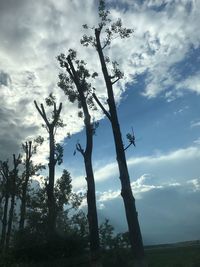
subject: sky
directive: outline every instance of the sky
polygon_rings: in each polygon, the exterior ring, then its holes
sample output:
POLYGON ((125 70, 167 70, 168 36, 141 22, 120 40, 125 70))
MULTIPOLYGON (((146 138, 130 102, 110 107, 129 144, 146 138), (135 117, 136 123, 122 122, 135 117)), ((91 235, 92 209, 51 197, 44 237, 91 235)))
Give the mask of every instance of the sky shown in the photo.
MULTIPOLYGON (((105 54, 118 61, 120 68, 124 73, 124 79, 115 84, 114 90, 124 144, 127 145, 126 134, 133 129, 136 139, 136 147, 130 147, 126 152, 132 189, 136 202, 144 243, 149 244, 166 243, 200 239, 200 104, 200 0, 123 0, 119 1, 109 0, 105 2, 110 10, 110 16, 114 22, 120 16, 124 26, 134 29, 133 35, 126 40, 114 39, 110 48, 105 50, 105 54)), ((57 103, 63 102, 62 116, 66 127, 57 131, 56 140, 64 145, 64 163, 57 168, 56 177, 60 176, 65 167, 71 172, 74 191, 86 190, 85 174, 82 156, 77 153, 73 156, 76 143, 85 144, 85 134, 82 120, 77 117, 78 112, 77 105, 70 102, 58 86, 58 75, 61 71, 56 58, 60 53, 66 53, 71 48, 75 49, 79 58, 86 60, 88 69, 99 72, 99 76, 95 82, 96 93, 102 102, 106 102, 106 92, 97 55, 94 49, 81 46, 80 40, 85 31, 81 26, 86 23, 92 27, 98 24, 98 0, 62 0, 58 1, 0 0, 0 118, 1 122, 0 137, 0 159, 4 160, 13 154, 20 152, 20 144, 39 135, 44 136, 46 140, 35 158, 35 162, 47 162, 48 148, 46 131, 41 127, 42 121, 34 106, 33 99, 42 104, 49 93, 55 94, 57 103), (69 131, 72 138, 66 138, 69 131)), ((112 133, 109 122, 99 110, 91 114, 99 123, 94 139, 93 163, 95 174, 98 215, 100 223, 106 216, 118 232, 127 230, 123 204, 120 194, 120 185, 112 133)))

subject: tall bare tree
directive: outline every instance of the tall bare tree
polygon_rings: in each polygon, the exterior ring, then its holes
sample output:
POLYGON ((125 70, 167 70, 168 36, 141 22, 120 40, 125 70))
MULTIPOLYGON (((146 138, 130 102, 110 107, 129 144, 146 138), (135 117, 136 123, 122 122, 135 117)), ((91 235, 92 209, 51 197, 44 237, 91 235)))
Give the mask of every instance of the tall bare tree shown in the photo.
POLYGON ((52 119, 48 119, 47 116, 43 103, 39 107, 36 101, 34 101, 35 106, 45 123, 45 127, 48 132, 49 136, 49 164, 48 162, 49 172, 48 182, 46 185, 47 195, 48 201, 48 233, 49 237, 53 236, 55 232, 56 224, 56 213, 55 198, 54 193, 55 171, 55 167, 56 163, 61 164, 62 162, 63 149, 60 145, 55 143, 55 137, 56 129, 63 126, 62 120, 60 119, 60 115, 62 108, 62 104, 61 102, 57 110, 55 100, 55 96, 54 98, 52 94, 50 94, 49 98, 46 98, 46 104, 49 106, 53 106, 52 119))
POLYGON ((91 261, 91 266, 101 266, 100 253, 99 242, 98 221, 96 204, 95 187, 94 175, 93 171, 92 162, 93 140, 93 136, 95 129, 95 123, 91 123, 91 116, 89 112, 89 108, 94 108, 93 100, 91 94, 91 85, 88 81, 89 77, 95 78, 97 73, 90 74, 86 68, 86 64, 82 61, 76 59, 76 52, 70 49, 67 57, 63 53, 58 57, 61 67, 65 69, 66 72, 59 75, 60 80, 58 86, 64 91, 68 98, 71 102, 78 101, 78 107, 82 110, 78 112, 79 116, 84 118, 84 122, 86 131, 86 146, 84 150, 79 142, 75 148, 83 155, 85 167, 87 186, 87 197, 88 211, 89 237, 90 241, 91 261))
MULTIPOLYGON (((97 27, 89 28, 93 31, 93 35, 84 35, 81 42, 84 46, 92 45, 94 47, 98 54, 107 91, 107 100, 109 111, 107 111, 105 107, 94 93, 93 95, 96 101, 110 121, 112 128, 116 152, 121 184, 121 194, 124 203, 127 222, 128 224, 130 242, 135 259, 135 266, 147 266, 144 257, 144 251, 142 238, 138 218, 138 214, 136 209, 135 200, 132 193, 129 174, 125 154, 125 149, 123 144, 119 121, 118 117, 113 89, 113 85, 123 77, 123 73, 119 69, 117 61, 112 61, 112 72, 110 72, 108 66, 110 63, 109 57, 105 56, 105 49, 110 46, 111 43, 114 38, 119 37, 123 39, 129 37, 133 30, 122 27, 122 22, 119 18, 116 22, 112 23, 109 17, 109 11, 105 7, 105 0, 99 0, 99 17, 100 21, 97 27)), ((89 29, 88 25, 83 25, 84 29, 89 29)))

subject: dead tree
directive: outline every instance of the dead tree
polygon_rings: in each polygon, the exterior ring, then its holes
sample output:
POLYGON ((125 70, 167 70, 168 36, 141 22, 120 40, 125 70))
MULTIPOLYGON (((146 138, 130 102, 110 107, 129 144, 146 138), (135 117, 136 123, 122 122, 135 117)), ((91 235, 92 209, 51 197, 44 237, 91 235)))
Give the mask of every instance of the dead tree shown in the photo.
POLYGON ((45 109, 43 103, 42 105, 41 103, 40 108, 35 100, 34 102, 35 106, 45 123, 45 126, 48 132, 49 136, 49 161, 48 165, 49 169, 49 173, 48 182, 46 186, 47 193, 48 211, 48 236, 50 237, 54 235, 56 226, 56 210, 54 193, 55 171, 55 166, 56 164, 59 160, 60 154, 57 158, 56 153, 55 134, 56 130, 61 124, 60 119, 60 115, 62 108, 62 104, 61 102, 58 109, 56 108, 56 104, 53 100, 52 94, 49 99, 46 99, 46 103, 53 106, 52 120, 50 123, 50 121, 47 117, 45 109))
MULTIPOLYGON (((91 76, 86 68, 84 61, 80 61, 76 59, 76 52, 72 50, 69 50, 69 54, 66 58, 62 53, 58 58, 60 64, 66 71, 66 73, 62 73, 59 75, 60 81, 58 85, 64 91, 68 98, 72 102, 77 101, 79 107, 83 110, 78 112, 79 116, 84 118, 84 122, 86 131, 86 147, 87 148, 83 149, 79 142, 76 147, 76 148, 82 155, 84 159, 87 187, 88 220, 89 228, 90 251, 91 253, 91 266, 101 266, 100 256, 98 224, 97 210, 96 206, 95 185, 92 163, 93 136, 95 129, 95 124, 91 122, 91 117, 89 112, 89 108, 94 108, 94 104, 92 100, 91 93, 91 85, 86 81, 91 76)), ((94 72, 92 76, 93 78, 97 75, 94 72)))
MULTIPOLYGON (((100 0, 99 10, 99 14, 100 22, 97 28, 91 28, 92 30, 94 29, 94 34, 91 36, 84 35, 81 42, 84 46, 92 45, 96 50, 98 54, 105 83, 107 91, 107 101, 109 110, 108 112, 95 94, 92 94, 100 107, 111 123, 113 134, 118 165, 120 177, 121 185, 121 195, 123 199, 125 210, 129 231, 129 235, 131 247, 135 258, 135 266, 146 266, 144 258, 144 251, 142 238, 138 218, 138 214, 136 209, 135 200, 133 196, 131 187, 129 174, 126 160, 125 151, 123 143, 122 138, 113 90, 113 85, 123 77, 123 73, 119 70, 117 62, 112 62, 112 73, 109 73, 108 66, 110 59, 104 55, 104 49, 110 46, 112 39, 118 37, 125 38, 129 37, 133 30, 124 28, 123 29, 121 20, 119 18, 116 22, 112 23, 109 17, 109 11, 105 9, 105 1, 100 0)), ((82 25, 87 29, 88 29, 88 25, 82 25)))

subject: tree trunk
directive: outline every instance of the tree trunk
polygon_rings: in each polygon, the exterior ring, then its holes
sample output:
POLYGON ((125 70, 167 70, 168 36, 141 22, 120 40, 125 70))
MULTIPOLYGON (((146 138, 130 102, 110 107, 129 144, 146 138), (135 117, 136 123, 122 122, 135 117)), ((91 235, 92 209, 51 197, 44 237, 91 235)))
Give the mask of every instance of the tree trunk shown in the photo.
POLYGON ((55 200, 54 193, 54 188, 55 170, 55 144, 54 137, 53 128, 49 130, 49 165, 49 180, 47 186, 47 193, 48 201, 47 199, 48 205, 48 233, 49 237, 51 237, 55 234, 56 222, 55 200))
POLYGON ((102 267, 100 256, 100 245, 99 238, 98 221, 96 205, 96 197, 94 176, 92 164, 93 137, 93 126, 91 123, 91 117, 89 113, 87 102, 83 89, 85 89, 81 85, 80 80, 75 70, 70 57, 68 57, 68 62, 72 71, 73 79, 76 85, 79 95, 84 115, 84 122, 86 129, 86 147, 85 152, 80 145, 79 150, 84 158, 87 186, 87 195, 88 213, 87 218, 88 216, 89 232, 90 247, 91 259, 91 267, 102 267))
POLYGON ((56 109, 56 105, 54 101, 53 106, 54 106, 53 115, 53 120, 51 123, 48 121, 46 113, 43 104, 40 105, 41 109, 38 106, 36 101, 34 101, 36 108, 43 119, 44 120, 47 127, 47 131, 49 132, 49 165, 48 163, 49 169, 49 179, 47 184, 46 185, 47 198, 48 214, 48 222, 47 231, 48 237, 51 241, 52 237, 54 237, 56 228, 56 209, 54 193, 54 189, 55 169, 56 162, 55 155, 55 142, 54 137, 56 129, 58 126, 57 124, 59 120, 62 107, 62 103, 61 102, 58 109, 56 109))
POLYGON ((0 249, 3 250, 5 243, 6 233, 7 221, 8 205, 9 199, 9 195, 7 194, 6 193, 5 198, 3 213, 2 225, 1 238, 0 245, 0 249))
POLYGON ((93 138, 93 127, 91 124, 91 119, 85 99, 82 100, 82 104, 85 120, 84 118, 84 122, 86 129, 86 148, 84 154, 84 159, 86 175, 87 187, 87 195, 88 213, 87 218, 88 216, 89 232, 90 245, 91 259, 91 267, 100 267, 102 266, 100 258, 100 244, 99 239, 98 220, 96 204, 96 198, 95 185, 93 169, 92 164, 92 160, 93 138))
POLYGON ((22 195, 20 211, 20 216, 19 229, 21 232, 24 228, 25 219, 26 215, 26 205, 27 191, 28 183, 30 174, 29 173, 30 164, 28 160, 26 163, 26 175, 25 180, 22 186, 22 195))
POLYGON ((99 257, 99 239, 98 226, 98 222, 96 204, 95 188, 94 177, 92 167, 91 158, 86 156, 85 157, 86 175, 87 175, 86 179, 87 183, 87 195, 88 213, 87 218, 88 216, 89 230, 90 236, 89 234, 90 244, 91 258, 92 266, 97 266, 94 264, 97 264, 99 257))
POLYGON ((116 152, 121 184, 121 194, 123 199, 128 226, 129 232, 129 237, 131 246, 137 265, 143 267, 144 265, 144 251, 142 238, 139 224, 138 219, 138 215, 136 210, 135 201, 132 192, 125 154, 123 143, 121 135, 120 127, 117 114, 112 85, 111 79, 108 72, 103 53, 100 41, 100 30, 96 29, 95 33, 97 45, 97 50, 99 57, 106 85, 108 97, 108 102, 110 114, 110 118, 114 139, 116 152))
POLYGON ((11 233, 12 229, 13 218, 14 214, 15 198, 15 179, 13 175, 13 191, 11 197, 11 201, 9 213, 8 224, 7 232, 6 237, 6 249, 9 248, 10 240, 11 233))

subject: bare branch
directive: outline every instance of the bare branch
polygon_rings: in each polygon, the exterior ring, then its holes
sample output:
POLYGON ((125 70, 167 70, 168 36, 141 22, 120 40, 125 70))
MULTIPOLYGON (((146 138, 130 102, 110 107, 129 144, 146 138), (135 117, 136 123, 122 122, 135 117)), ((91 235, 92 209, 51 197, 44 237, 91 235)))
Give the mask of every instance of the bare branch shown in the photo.
POLYGON ((76 143, 76 147, 77 151, 79 151, 83 156, 84 158, 85 154, 85 153, 81 145, 80 144, 79 142, 77 145, 76 143))
POLYGON ((55 102, 53 103, 54 109, 54 114, 56 115, 57 112, 56 107, 56 103, 55 102))
POLYGON ((106 110, 97 97, 95 93, 92 94, 92 95, 97 103, 100 107, 109 120, 111 121, 111 117, 108 111, 106 110))
POLYGON ((125 152, 132 144, 133 143, 129 143, 124 149, 125 152))
POLYGON ((78 79, 77 73, 75 69, 71 59, 69 55, 67 58, 67 60, 69 64, 70 68, 68 72, 73 80, 77 88, 80 88, 79 77, 78 79))
POLYGON ((112 86, 114 84, 122 78, 118 77, 115 81, 112 82, 112 86))
POLYGON ((42 103, 41 106, 43 116, 42 116, 47 126, 49 127, 50 125, 49 121, 47 119, 46 113, 44 107, 42 103))
POLYGON ((32 141, 29 141, 29 149, 28 153, 29 161, 32 155, 32 141))
POLYGON ((102 50, 106 48, 110 43, 110 41, 108 39, 102 47, 102 50))
POLYGON ((61 102, 57 111, 58 116, 59 116, 62 109, 62 104, 61 102))
POLYGON ((41 111, 40 108, 38 106, 36 101, 34 99, 34 103, 36 108, 41 116, 45 122, 47 126, 48 127, 49 127, 49 123, 47 119, 45 111, 43 106, 41 103, 41 111))

